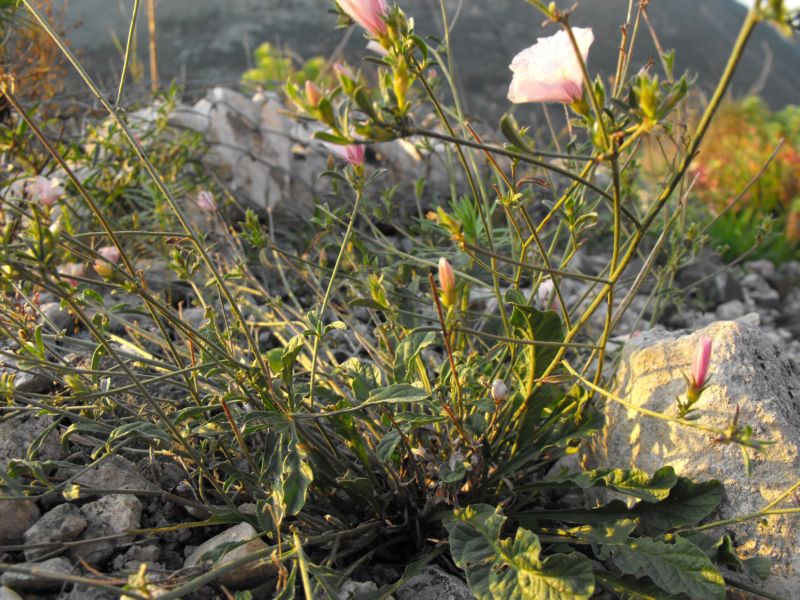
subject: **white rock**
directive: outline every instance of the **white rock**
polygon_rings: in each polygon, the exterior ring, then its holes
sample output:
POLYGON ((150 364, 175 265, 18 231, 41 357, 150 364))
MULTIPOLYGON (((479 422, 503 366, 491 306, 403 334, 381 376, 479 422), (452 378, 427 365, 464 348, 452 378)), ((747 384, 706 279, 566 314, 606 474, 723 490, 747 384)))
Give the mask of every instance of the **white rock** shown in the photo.
MULTIPOLYGON (((199 546, 189 555, 184 564, 185 568, 204 566, 211 568, 224 565, 252 553, 268 548, 267 544, 259 538, 254 527, 245 521, 213 537, 199 546), (221 546, 233 543, 242 543, 216 559, 216 563, 203 564, 203 557, 221 546)), ((262 582, 274 572, 274 568, 267 556, 228 571, 219 577, 219 581, 224 585, 239 589, 262 582)))
MULTIPOLYGON (((796 363, 783 356, 763 332, 745 322, 746 318, 737 322, 718 322, 691 335, 652 331, 633 338, 625 349, 618 373, 615 394, 633 403, 664 414, 676 415, 675 398, 685 391, 684 373, 689 373, 697 341, 702 336, 713 338, 710 385, 697 405, 701 424, 721 429, 728 427, 738 405, 740 409, 739 425, 752 425, 755 437, 775 441, 763 455, 752 454, 752 477, 746 477, 739 447, 712 443, 713 436, 658 419, 646 417, 617 403, 608 402, 605 429, 595 450, 595 460, 599 465, 626 468, 632 465, 649 473, 664 465, 671 465, 681 475, 697 480, 718 479, 726 485, 726 499, 718 512, 721 519, 759 511, 782 495, 800 476, 800 370, 796 363)), ((764 586, 766 590, 787 600, 800 600, 800 553, 800 520, 789 517, 771 517, 765 525, 759 520, 729 526, 717 533, 735 532, 739 554, 744 557, 765 556, 773 560, 772 576, 764 586)))
MULTIPOLYGON (((81 507, 81 512, 88 522, 88 526, 78 539, 82 540, 118 534, 140 527, 142 508, 142 504, 135 496, 124 494, 111 494, 81 507)), ((92 564, 97 564, 106 560, 114 553, 115 549, 131 540, 132 536, 123 536, 108 540, 100 540, 74 546, 70 550, 69 555, 76 559, 82 559, 92 564)))
POLYGON ((396 600, 473 600, 474 598, 465 582, 461 579, 444 571, 438 567, 428 566, 404 584, 395 594, 396 600))

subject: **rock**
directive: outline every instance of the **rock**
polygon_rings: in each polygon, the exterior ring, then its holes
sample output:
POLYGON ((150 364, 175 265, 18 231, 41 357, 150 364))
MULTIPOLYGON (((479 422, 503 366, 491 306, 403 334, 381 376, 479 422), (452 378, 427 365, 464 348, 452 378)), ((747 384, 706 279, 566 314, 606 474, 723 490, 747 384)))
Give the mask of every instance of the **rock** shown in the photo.
POLYGON ((23 600, 21 596, 20 596, 12 589, 5 586, 0 586, 0 600, 23 600))
POLYGON ((58 600, 118 600, 119 596, 104 590, 93 587, 81 585, 75 585, 71 591, 67 593, 62 593, 58 598, 58 600))
POLYGON ((26 368, 20 365, 15 359, 5 356, 0 356, 0 377, 9 376, 13 376, 13 380, 14 390, 22 393, 33 393, 35 394, 48 392, 53 387, 53 380, 35 368, 26 368))
POLYGON ((95 467, 77 477, 74 481, 82 486, 104 490, 159 490, 159 487, 149 481, 138 473, 133 463, 121 456, 115 455, 105 460, 95 467))
POLYGON ((158 545, 152 544, 146 545, 134 545, 130 547, 124 555, 117 556, 113 562, 113 567, 116 572, 120 572, 133 573, 138 571, 139 566, 143 563, 147 564, 150 570, 156 565, 161 551, 158 545))
MULTIPOLYGON (((752 426, 755 438, 770 439, 777 443, 766 447, 764 455, 752 453, 752 477, 745 476, 739 447, 711 443, 711 436, 666 421, 644 417, 639 413, 612 402, 607 405, 605 427, 594 449, 594 461, 602 466, 626 468, 634 466, 649 473, 669 464, 681 475, 697 480, 720 479, 726 486, 726 497, 717 516, 722 519, 759 511, 786 492, 800 473, 800 367, 784 356, 762 331, 746 323, 749 316, 737 322, 718 322, 691 335, 653 330, 633 338, 624 351, 614 392, 618 396, 653 411, 675 415, 675 398, 685 392, 684 374, 690 371, 696 344, 701 336, 713 338, 710 385, 697 404, 699 423, 724 430, 739 407, 739 424, 752 426)), ((800 600, 800 556, 796 550, 800 542, 800 521, 787 517, 771 517, 766 525, 759 520, 728 526, 725 531, 735 533, 738 553, 744 557, 767 556, 774 562, 772 576, 764 585, 764 589, 786 600, 800 600)))
MULTIPOLYGON (((0 470, 6 470, 11 459, 21 459, 25 457, 28 449, 54 422, 51 417, 30 417, 26 415, 21 415, 0 423, 0 470)), ((57 431, 52 431, 45 436, 43 443, 39 447, 35 456, 40 460, 57 460, 61 458, 62 452, 57 431)))
POLYGON ((743 316, 749 312, 747 307, 741 300, 731 300, 718 306, 716 310, 716 316, 721 320, 734 320, 743 316))
MULTIPOLYGON (((237 543, 243 543, 218 558, 214 565, 220 566, 249 554, 269 547, 258 537, 254 527, 245 521, 213 537, 199 546, 189 555, 184 564, 184 568, 203 566, 203 556, 217 549, 226 544, 237 543)), ((269 557, 265 556, 261 559, 248 563, 223 574, 219 579, 221 584, 238 589, 245 588, 260 582, 274 573, 274 567, 269 561, 269 557)))
POLYGON ((444 571, 440 567, 429 566, 407 581, 395 594, 396 600, 473 600, 474 598, 465 582, 461 579, 444 571))
POLYGON ((800 287, 800 261, 787 261, 779 266, 771 279, 771 284, 780 294, 782 298, 784 298, 800 287))
POLYGON ((0 544, 12 544, 21 540, 26 530, 33 525, 40 516, 40 512, 35 503, 31 501, 13 499, 15 500, 0 500, 0 544))
POLYGON ((713 305, 718 305, 731 300, 744 300, 742 287, 738 279, 721 259, 711 251, 705 251, 692 262, 680 268, 676 274, 675 285, 681 289, 687 289, 713 305))
POLYGON ((34 571, 27 573, 9 571, 0 576, 0 584, 19 590, 34 592, 60 589, 64 582, 55 578, 43 577, 42 573, 50 573, 64 575, 72 573, 73 569, 72 564, 63 557, 55 557, 39 563, 29 562, 19 564, 20 567, 34 571))
MULTIPOLYGON (((72 504, 66 503, 57 506, 48 512, 24 533, 24 544, 29 545, 71 541, 77 538, 89 524, 79 509, 72 504)), ((33 560, 52 551, 52 548, 31 548, 24 551, 27 560, 33 560)))
POLYGON ((60 302, 50 302, 41 305, 40 309, 44 318, 45 322, 52 324, 56 332, 64 331, 69 335, 75 330, 75 319, 68 311, 62 308, 60 302))
POLYGON ((777 309, 781 307, 781 297, 777 290, 773 289, 765 278, 757 273, 750 273, 742 279, 741 284, 745 289, 747 298, 759 306, 777 309))
POLYGON ((374 582, 370 581, 362 582, 351 580, 346 580, 339 588, 336 600, 352 600, 378 597, 378 585, 374 582))
POLYGON ((756 273, 765 278, 772 281, 776 274, 776 268, 774 263, 766 258, 754 261, 750 261, 744 264, 744 269, 749 273, 756 273))
MULTIPOLYGON (((118 534, 140 527, 142 508, 141 502, 134 496, 125 494, 113 494, 82 506, 80 510, 89 524, 78 539, 82 540, 118 534)), ((96 564, 104 561, 114 554, 114 550, 132 540, 132 536, 123 536, 108 540, 99 540, 71 547, 68 554, 75 559, 81 559, 91 564, 96 564)))

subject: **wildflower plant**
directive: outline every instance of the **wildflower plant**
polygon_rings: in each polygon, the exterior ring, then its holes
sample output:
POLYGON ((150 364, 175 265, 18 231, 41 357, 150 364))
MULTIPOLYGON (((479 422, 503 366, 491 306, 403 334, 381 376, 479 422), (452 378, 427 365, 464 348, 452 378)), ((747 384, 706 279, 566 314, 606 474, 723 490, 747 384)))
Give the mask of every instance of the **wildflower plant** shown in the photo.
MULTIPOLYGON (((146 533, 247 521, 267 546, 226 565, 222 548, 209 572, 161 583, 160 599, 183 598, 247 561, 268 570, 253 597, 338 597, 343 580, 357 568, 388 562, 403 565, 403 576, 382 586, 375 597, 386 598, 433 560, 456 565, 477 598, 588 599, 601 590, 619 598, 725 598, 728 589, 749 589, 738 575, 723 577, 721 565, 737 573, 763 574, 763 563, 742 561, 718 522, 706 522, 724 497, 720 481, 690 482, 666 466, 652 474, 630 469, 583 469, 570 460, 602 425, 602 402, 625 402, 607 391, 608 340, 684 209, 685 178, 753 31, 762 21, 787 19, 782 2, 757 2, 749 12, 715 91, 694 131, 676 137, 678 153, 660 188, 643 203, 626 194, 625 180, 649 135, 673 135, 690 84, 667 68, 659 78, 649 69, 632 74, 638 27, 623 35, 618 69, 610 83, 592 77, 587 60, 592 33, 571 28, 572 13, 532 0, 531 21, 544 16, 558 32, 514 59, 512 100, 561 102, 569 112, 566 144, 556 136, 548 150, 509 114, 500 122, 505 144, 488 143, 466 120, 450 70, 448 34, 441 43, 420 37, 402 7, 380 0, 338 2, 342 24, 357 23, 374 48, 362 70, 338 66, 333 83, 288 81, 286 92, 298 117, 319 122, 318 136, 341 161, 329 160, 330 201, 318 204, 312 223, 318 226, 301 253, 281 246, 251 210, 237 226, 199 232, 181 197, 211 220, 225 216, 207 182, 191 186, 169 185, 120 105, 109 101, 34 5, 20 2, 60 48, 108 114, 110 131, 128 144, 148 182, 140 184, 169 212, 169 230, 120 230, 93 187, 4 81, 3 93, 26 129, 64 178, 63 193, 41 207, 13 193, 3 199, 2 292, 6 295, 0 326, 20 371, 44 373, 54 383, 50 394, 26 392, 4 378, 0 390, 11 409, 49 415, 71 457, 55 463, 38 459, 35 446, 1 475, 9 497, 79 500, 86 492, 75 479, 112 453, 169 465, 181 471, 181 492, 161 490, 164 500, 186 507, 188 519, 146 533), (394 221, 391 238, 375 215, 394 215, 394 194, 380 191, 382 173, 368 161, 366 147, 402 138, 454 165, 448 202, 406 224, 394 221), (138 266, 144 237, 166 255, 182 289, 179 295, 156 289, 138 266), (36 300, 41 293, 57 299, 84 335, 71 337, 46 318, 36 300), (574 258, 594 238, 608 244, 608 264, 595 273, 581 271, 574 258), (63 229, 58 219, 80 207, 92 227, 63 229), (645 256, 643 272, 621 293, 622 276, 637 256, 645 256), (630 502, 608 501, 602 491, 625 495, 630 502), (200 310, 199 323, 183 316, 188 309, 200 310), (603 504, 590 506, 589 489, 603 504)), ((764 445, 735 415, 725 431, 685 417, 651 415, 755 452, 764 445)), ((706 380, 708 358, 704 350, 689 386, 698 397, 706 380)), ((143 573, 127 597, 150 592, 143 573)), ((753 518, 794 510, 772 505, 753 518)), ((646 2, 631 14, 638 24, 646 2)))

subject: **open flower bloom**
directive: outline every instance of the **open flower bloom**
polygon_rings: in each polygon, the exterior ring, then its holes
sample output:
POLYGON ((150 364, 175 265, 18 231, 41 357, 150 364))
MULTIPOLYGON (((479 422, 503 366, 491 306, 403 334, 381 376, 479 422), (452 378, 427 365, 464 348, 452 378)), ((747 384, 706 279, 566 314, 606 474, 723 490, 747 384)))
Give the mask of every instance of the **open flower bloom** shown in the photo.
POLYGON ((388 12, 387 6, 385 0, 338 0, 338 4, 347 15, 371 34, 375 37, 379 37, 387 32, 387 27, 384 18, 388 12))
POLYGON ((203 190, 198 193, 197 200, 197 204, 201 211, 208 213, 214 213, 217 209, 217 205, 212 194, 208 190, 203 190))
POLYGON ((51 206, 65 193, 59 179, 55 178, 49 179, 43 176, 37 176, 31 180, 26 184, 25 189, 32 198, 44 206, 51 206))
POLYGON ((363 144, 340 145, 329 143, 324 143, 327 149, 334 155, 346 161, 353 166, 359 166, 364 165, 366 148, 363 144))
MULTIPOLYGON (((582 68, 569 37, 565 31, 561 31, 554 35, 546 38, 539 38, 536 44, 524 50, 514 57, 510 67, 514 74, 509 90, 508 99, 514 103, 541 102, 552 102, 571 103, 579 99, 582 95, 583 75, 582 68)), ((583 60, 588 57, 589 49, 595 38, 590 28, 572 28, 583 60)))
POLYGON ((709 338, 701 338, 696 349, 691 375, 691 385, 696 391, 704 386, 707 380, 713 341, 709 338))

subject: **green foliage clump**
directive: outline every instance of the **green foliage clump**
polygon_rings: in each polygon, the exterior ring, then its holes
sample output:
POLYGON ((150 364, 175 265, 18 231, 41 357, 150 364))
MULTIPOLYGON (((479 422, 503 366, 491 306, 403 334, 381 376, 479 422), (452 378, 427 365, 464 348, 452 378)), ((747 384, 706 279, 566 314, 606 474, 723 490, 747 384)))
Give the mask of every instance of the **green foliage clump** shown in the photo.
POLYGON ((242 79, 245 84, 254 87, 260 87, 264 89, 280 89, 289 81, 297 85, 301 85, 306 81, 320 81, 323 77, 327 61, 322 56, 316 56, 302 62, 295 59, 290 54, 279 49, 266 41, 258 47, 254 54, 256 66, 245 72, 242 79))

